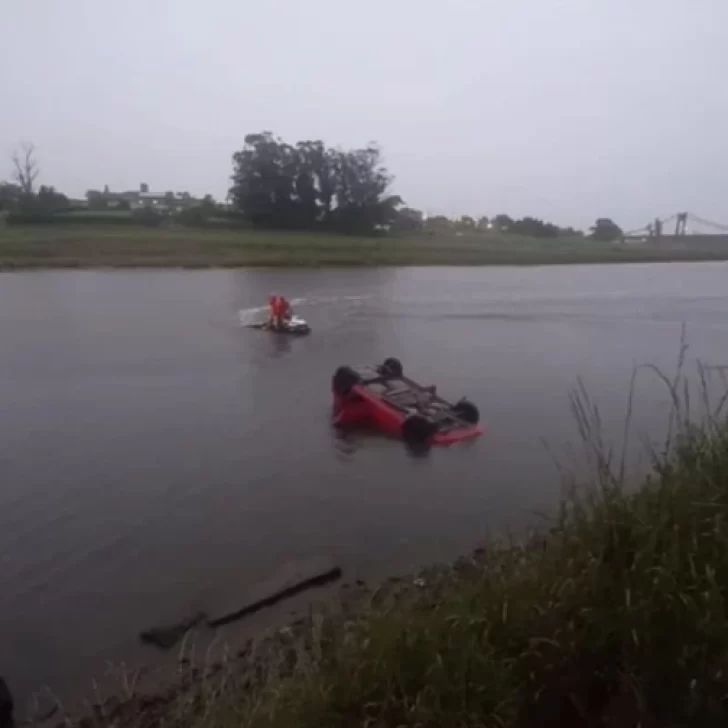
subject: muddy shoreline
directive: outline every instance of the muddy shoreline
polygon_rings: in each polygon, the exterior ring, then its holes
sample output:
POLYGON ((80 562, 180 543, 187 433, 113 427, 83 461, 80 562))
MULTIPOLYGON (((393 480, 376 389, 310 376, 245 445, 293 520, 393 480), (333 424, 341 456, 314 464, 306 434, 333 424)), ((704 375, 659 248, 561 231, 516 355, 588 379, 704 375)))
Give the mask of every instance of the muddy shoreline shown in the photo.
MULTIPOLYGON (((98 716, 99 712, 123 705, 133 697, 157 703, 159 696, 178 690, 181 676, 188 682, 193 674, 202 674, 247 653, 254 640, 266 640, 271 633, 293 623, 299 623, 308 615, 348 595, 353 589, 344 581, 342 569, 326 559, 286 563, 265 581, 230 590, 222 602, 207 604, 204 612, 180 613, 173 623, 140 625, 139 633, 132 635, 140 649, 129 651, 136 657, 106 664, 106 668, 79 683, 77 687, 57 695, 51 686, 37 690, 28 696, 15 696, 15 718, 18 725, 57 725, 59 721, 75 723, 86 715, 98 716)), ((12 690, 12 672, 4 675, 12 690)))
POLYGON ((271 665, 285 676, 287 660, 293 665, 300 657, 300 649, 311 649, 314 635, 325 617, 340 620, 392 599, 406 599, 408 594, 427 589, 435 593, 453 576, 461 580, 474 567, 483 551, 477 548, 471 555, 448 564, 439 564, 405 576, 391 576, 375 587, 360 581, 348 583, 337 566, 310 576, 312 583, 291 594, 285 594, 273 604, 261 606, 213 629, 202 618, 180 632, 171 644, 151 647, 147 664, 133 666, 122 663, 106 675, 92 678, 92 689, 79 692, 76 698, 63 702, 51 694, 39 694, 24 711, 16 705, 17 725, 57 728, 68 725, 90 728, 102 724, 149 727, 158 725, 163 717, 166 723, 175 723, 170 717, 195 705, 201 710, 206 699, 221 686, 233 682, 247 686, 261 680, 271 665))

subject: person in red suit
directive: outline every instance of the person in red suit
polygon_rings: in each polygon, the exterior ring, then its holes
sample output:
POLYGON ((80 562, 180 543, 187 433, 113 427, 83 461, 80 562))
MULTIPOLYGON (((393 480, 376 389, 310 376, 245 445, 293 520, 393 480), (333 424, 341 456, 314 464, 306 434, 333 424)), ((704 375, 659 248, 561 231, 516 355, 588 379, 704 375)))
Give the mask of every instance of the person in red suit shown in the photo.
POLYGON ((268 307, 269 309, 269 327, 273 329, 280 329, 284 327, 285 322, 291 318, 292 314, 292 309, 287 299, 283 296, 274 294, 269 297, 268 307))

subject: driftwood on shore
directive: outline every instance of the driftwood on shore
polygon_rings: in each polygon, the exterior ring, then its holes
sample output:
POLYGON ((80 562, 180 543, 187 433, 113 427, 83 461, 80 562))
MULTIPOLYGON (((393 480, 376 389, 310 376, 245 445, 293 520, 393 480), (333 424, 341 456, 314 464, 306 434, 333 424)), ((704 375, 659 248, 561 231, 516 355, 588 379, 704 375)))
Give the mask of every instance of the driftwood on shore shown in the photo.
POLYGON ((207 624, 213 628, 227 624, 252 614, 260 610, 274 605, 281 601, 292 597, 309 589, 326 585, 341 578, 342 572, 341 568, 335 566, 299 577, 269 592, 263 597, 249 601, 240 606, 236 606, 219 612, 206 620, 207 624))
POLYGON ((184 620, 168 625, 156 626, 141 632, 139 636, 143 643, 153 645, 164 650, 169 650, 183 638, 187 632, 203 623, 210 628, 216 628, 235 621, 297 595, 309 589, 323 586, 339 579, 343 573, 339 566, 304 565, 291 565, 274 579, 260 586, 256 591, 257 597, 251 597, 249 592, 246 597, 233 600, 232 604, 217 610, 210 617, 202 611, 184 620))

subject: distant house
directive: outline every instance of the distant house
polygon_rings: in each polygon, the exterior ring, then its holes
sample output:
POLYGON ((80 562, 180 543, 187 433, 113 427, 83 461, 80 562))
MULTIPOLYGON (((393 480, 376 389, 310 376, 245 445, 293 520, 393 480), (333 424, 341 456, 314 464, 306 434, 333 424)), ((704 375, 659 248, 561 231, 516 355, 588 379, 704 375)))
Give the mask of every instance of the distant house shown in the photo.
POLYGON ((192 196, 187 192, 150 192, 147 184, 141 183, 139 190, 119 192, 111 192, 107 184, 102 191, 96 190, 87 190, 86 198, 89 209, 135 209, 148 208, 167 213, 177 213, 201 204, 202 200, 192 196))

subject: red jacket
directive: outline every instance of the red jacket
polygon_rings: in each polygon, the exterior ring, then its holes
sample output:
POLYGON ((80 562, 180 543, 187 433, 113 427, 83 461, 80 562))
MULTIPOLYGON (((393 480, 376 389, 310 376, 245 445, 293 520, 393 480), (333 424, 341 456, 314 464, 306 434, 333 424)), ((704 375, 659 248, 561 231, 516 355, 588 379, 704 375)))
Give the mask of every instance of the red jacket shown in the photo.
POLYGON ((290 310, 290 306, 284 296, 275 296, 270 303, 270 309, 273 316, 280 317, 284 317, 289 310, 290 310))

